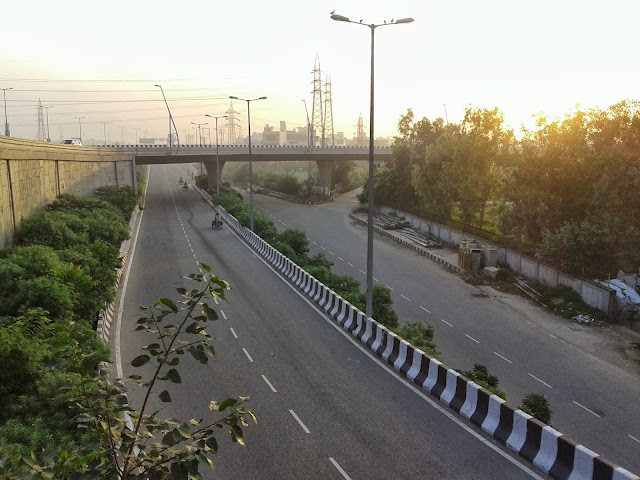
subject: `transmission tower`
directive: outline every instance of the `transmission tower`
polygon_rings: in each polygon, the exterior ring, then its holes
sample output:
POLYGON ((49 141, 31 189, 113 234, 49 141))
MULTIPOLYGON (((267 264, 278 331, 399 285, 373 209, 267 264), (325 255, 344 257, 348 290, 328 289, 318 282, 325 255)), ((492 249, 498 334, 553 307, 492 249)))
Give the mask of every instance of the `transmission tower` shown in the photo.
POLYGON ((327 137, 327 143, 331 146, 335 146, 334 130, 333 121, 332 105, 331 86, 331 82, 330 77, 331 76, 327 75, 325 83, 324 96, 324 123, 323 132, 325 132, 327 137))
POLYGON ((322 84, 320 64, 319 59, 317 54, 313 73, 313 91, 312 114, 311 124, 312 132, 312 145, 316 144, 315 137, 319 137, 321 147, 325 145, 325 138, 322 97, 322 84))
MULTIPOLYGON (((228 117, 226 121, 225 127, 227 132, 226 137, 228 143, 226 144, 235 145, 238 135, 236 132, 236 126, 239 127, 239 120, 235 116, 236 112, 233 107, 233 103, 230 101, 230 107, 225 113, 228 117)), ((225 137, 225 135, 222 136, 225 137)))
POLYGON ((43 112, 43 108, 39 97, 37 108, 37 135, 36 140, 41 141, 47 141, 47 136, 46 129, 43 112))
POLYGON ((356 145, 359 146, 366 146, 367 143, 364 131, 364 127, 362 115, 360 113, 359 118, 357 124, 356 145))

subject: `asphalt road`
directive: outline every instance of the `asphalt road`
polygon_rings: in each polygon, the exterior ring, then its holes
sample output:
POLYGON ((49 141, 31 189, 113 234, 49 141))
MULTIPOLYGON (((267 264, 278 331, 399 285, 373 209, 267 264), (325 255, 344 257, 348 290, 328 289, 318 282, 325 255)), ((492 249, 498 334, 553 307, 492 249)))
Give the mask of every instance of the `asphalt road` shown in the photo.
POLYGON ((161 296, 175 297, 174 288, 181 286, 194 287, 178 276, 198 272, 199 262, 211 265, 214 272, 229 282, 232 289, 219 307, 220 318, 208 331, 214 335, 217 357, 205 368, 185 358, 180 367, 183 383, 178 386, 167 384, 174 400, 161 414, 186 419, 206 417, 209 401, 240 395, 251 396, 249 407, 257 412, 258 423, 245 429, 246 449, 219 437, 220 453, 213 478, 272 479, 376 479, 399 478, 478 479, 516 479, 541 478, 520 461, 421 394, 363 351, 276 275, 226 227, 216 232, 210 228, 212 212, 194 190, 182 191, 176 181, 179 176, 187 177, 187 166, 153 166, 151 172, 147 200, 126 286, 119 339, 125 376, 139 371, 127 365, 151 339, 145 333, 133 332, 139 305, 148 305, 161 296))
MULTIPOLYGON (((565 320, 549 320, 550 315, 534 308, 529 316, 492 298, 432 261, 377 234, 374 241, 374 279, 392 288, 394 306, 402 321, 417 320, 434 325, 436 329, 435 339, 445 364, 452 368, 471 369, 476 362, 487 365, 491 373, 497 375, 512 404, 518 406, 525 395, 534 392, 547 395, 553 412, 552 426, 608 459, 636 473, 640 472, 640 382, 639 377, 606 362, 598 349, 583 349, 578 337, 589 333, 573 331, 565 320)), ((366 265, 366 227, 353 225, 347 214, 357 203, 353 195, 342 196, 333 202, 315 206, 291 203, 256 193, 254 200, 258 212, 270 217, 280 230, 287 228, 299 228, 307 233, 313 253, 322 252, 334 263, 333 272, 355 276, 364 286, 366 265)))

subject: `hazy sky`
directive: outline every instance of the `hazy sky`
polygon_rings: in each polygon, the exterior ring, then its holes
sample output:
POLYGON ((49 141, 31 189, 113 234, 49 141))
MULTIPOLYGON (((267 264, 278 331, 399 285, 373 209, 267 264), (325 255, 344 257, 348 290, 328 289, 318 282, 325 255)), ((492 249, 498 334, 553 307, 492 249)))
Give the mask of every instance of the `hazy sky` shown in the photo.
MULTIPOLYGON (((284 119, 289 128, 306 125, 303 97, 311 111, 312 72, 317 54, 323 71, 331 77, 335 131, 352 138, 360 113, 368 129, 369 98, 370 29, 362 26, 333 21, 328 17, 331 11, 365 23, 380 23, 393 18, 414 17, 415 23, 382 27, 376 30, 375 136, 394 136, 399 116, 411 107, 419 118, 444 117, 446 104, 449 121, 460 121, 466 106, 500 108, 515 130, 538 111, 560 116, 576 105, 605 107, 624 99, 637 99, 640 80, 637 32, 640 4, 637 0, 445 0, 396 0, 388 3, 377 0, 172 1, 112 0, 108 2, 64 0, 24 0, 5 2, 1 9, 0 88, 13 87, 6 95, 11 135, 33 139, 36 135, 38 97, 48 106, 52 141, 78 136, 78 121, 73 116, 82 116, 83 137, 102 139, 105 120, 108 140, 133 142, 136 127, 140 136, 166 137, 168 118, 157 83, 163 85, 181 137, 192 128, 189 122, 206 122, 205 114, 222 115, 229 106, 229 95, 253 98, 266 95, 269 99, 252 104, 252 131, 261 131, 265 123, 277 126, 284 119)), ((246 133, 246 103, 233 101, 246 133)))

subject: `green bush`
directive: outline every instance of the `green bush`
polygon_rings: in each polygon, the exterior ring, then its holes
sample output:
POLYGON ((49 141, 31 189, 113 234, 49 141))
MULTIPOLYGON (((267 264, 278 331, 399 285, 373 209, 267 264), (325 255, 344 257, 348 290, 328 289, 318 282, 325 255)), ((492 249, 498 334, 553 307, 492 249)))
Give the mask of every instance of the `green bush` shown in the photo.
POLYGON ((95 190, 95 196, 100 199, 105 201, 112 205, 119 210, 126 222, 129 222, 131 215, 135 208, 137 201, 137 196, 131 187, 127 185, 128 186, 104 186, 100 187, 95 190))
POLYGON ((531 393, 524 397, 520 409, 542 422, 548 425, 551 425, 552 412, 547 397, 544 395, 535 393, 531 393))
POLYGON ((475 363, 473 369, 473 370, 455 370, 463 375, 494 394, 507 401, 507 395, 503 390, 499 388, 499 381, 497 376, 490 374, 487 367, 484 365, 479 363, 475 363))
POLYGON ((439 354, 436 349, 436 345, 433 339, 435 332, 433 325, 427 325, 414 321, 393 329, 393 332, 424 352, 431 357, 438 358, 439 354))

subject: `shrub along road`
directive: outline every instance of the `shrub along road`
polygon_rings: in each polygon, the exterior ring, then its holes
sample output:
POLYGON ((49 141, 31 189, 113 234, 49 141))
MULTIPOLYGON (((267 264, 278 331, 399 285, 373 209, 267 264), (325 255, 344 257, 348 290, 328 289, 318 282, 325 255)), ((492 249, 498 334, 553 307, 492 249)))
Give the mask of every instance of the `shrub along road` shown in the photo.
MULTIPOLYGON (((433 324, 436 329, 435 341, 445 364, 451 368, 470 369, 477 362, 488 366, 491 373, 497 375, 512 404, 518 406, 525 395, 534 392, 547 395, 553 411, 553 426, 608 459, 634 472, 640 472, 640 404, 636 401, 640 386, 637 366, 623 369, 604 361, 609 355, 600 355, 600 341, 585 341, 591 335, 587 330, 575 331, 570 323, 534 308, 527 308, 527 314, 511 307, 515 302, 498 301, 427 259, 376 235, 374 245, 374 279, 393 288, 394 307, 402 321, 417 320, 433 324)), ((333 270, 339 274, 351 274, 364 284, 366 260, 366 229, 351 224, 347 214, 357 204, 352 196, 339 197, 335 202, 315 206, 295 204, 258 194, 253 197, 258 211, 267 216, 280 228, 297 228, 307 232, 313 252, 324 252, 334 264, 333 270)))
POLYGON ((212 212, 194 191, 182 192, 175 179, 187 172, 183 165, 151 168, 147 201, 125 296, 121 342, 125 374, 140 373, 127 365, 150 339, 142 333, 132 333, 139 304, 150 304, 159 296, 174 297, 173 288, 189 285, 177 276, 197 271, 199 262, 206 263, 232 286, 227 301, 218 305, 220 317, 212 331, 217 357, 208 367, 192 366, 185 357, 181 384, 171 390, 173 401, 166 410, 166 415, 187 419, 204 417, 210 400, 240 395, 251 396, 248 406, 257 412, 259 424, 245 429, 246 450, 222 440, 215 478, 273 479, 360 478, 539 478, 511 456, 479 438, 415 392, 360 350, 281 280, 227 228, 217 231, 211 229, 212 212))

